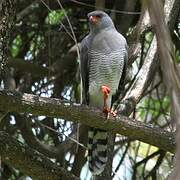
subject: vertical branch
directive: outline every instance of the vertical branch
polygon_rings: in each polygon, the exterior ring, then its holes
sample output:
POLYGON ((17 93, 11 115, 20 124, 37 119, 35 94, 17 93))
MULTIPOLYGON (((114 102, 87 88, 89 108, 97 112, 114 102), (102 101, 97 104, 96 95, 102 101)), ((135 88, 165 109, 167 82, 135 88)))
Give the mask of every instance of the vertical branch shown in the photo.
MULTIPOLYGON (((80 176, 80 173, 82 168, 86 161, 85 156, 86 149, 80 146, 78 148, 77 154, 76 152, 75 157, 72 169, 72 173, 77 176, 80 176)), ((86 144, 87 142, 87 135, 88 127, 84 125, 81 125, 79 128, 79 139, 78 139, 80 143, 86 144)))
MULTIPOLYGON (((13 20, 15 16, 14 0, 3 0, 1 1, 0 2, 0 75, 2 75, 2 71, 7 62, 8 52, 8 46, 9 34, 13 24, 13 20)), ((5 117, 7 113, 5 111, 5 113, 0 111, 0 122, 5 117)))
POLYGON ((4 69, 3 68, 7 61, 8 45, 9 33, 12 26, 13 18, 14 16, 15 18, 15 11, 14 4, 14 0, 2 0, 0 3, 0 69, 4 69))
MULTIPOLYGON (((178 131, 176 136, 177 144, 176 160, 175 165, 174 173, 173 173, 171 178, 169 179, 177 180, 180 178, 180 174, 179 170, 180 166, 179 160, 180 162, 180 142, 179 144, 180 138, 180 76, 176 62, 175 57, 172 40, 171 39, 169 30, 167 27, 164 17, 164 12, 162 11, 163 7, 161 1, 146 1, 147 5, 150 15, 152 25, 154 25, 155 31, 157 38, 157 44, 159 52, 160 62, 161 67, 163 75, 164 84, 165 84, 167 88, 171 98, 171 104, 174 118, 176 121, 177 125, 177 129, 178 131)), ((171 4, 179 3, 179 1, 173 0, 171 0, 171 4)))

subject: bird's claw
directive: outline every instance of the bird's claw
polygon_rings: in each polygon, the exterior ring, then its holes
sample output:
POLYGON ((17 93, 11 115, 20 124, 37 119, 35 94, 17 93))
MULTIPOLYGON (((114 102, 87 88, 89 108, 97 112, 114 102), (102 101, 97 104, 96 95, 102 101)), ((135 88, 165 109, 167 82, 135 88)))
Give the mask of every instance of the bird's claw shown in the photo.
POLYGON ((107 116, 108 114, 110 111, 111 110, 107 107, 104 107, 103 110, 103 114, 104 112, 107 116))
POLYGON ((103 110, 103 112, 106 116, 107 118, 110 114, 111 115, 114 117, 118 116, 117 115, 117 113, 115 111, 111 110, 107 107, 104 107, 103 110))
POLYGON ((101 85, 101 90, 104 96, 104 105, 103 112, 106 116, 107 117, 108 117, 110 113, 113 117, 116 117, 117 113, 116 115, 116 112, 113 111, 107 107, 107 102, 106 102, 108 97, 110 93, 110 88, 107 86, 103 85, 102 87, 101 85))
POLYGON ((117 114, 115 111, 111 110, 110 113, 114 118, 115 116, 116 118, 117 114))

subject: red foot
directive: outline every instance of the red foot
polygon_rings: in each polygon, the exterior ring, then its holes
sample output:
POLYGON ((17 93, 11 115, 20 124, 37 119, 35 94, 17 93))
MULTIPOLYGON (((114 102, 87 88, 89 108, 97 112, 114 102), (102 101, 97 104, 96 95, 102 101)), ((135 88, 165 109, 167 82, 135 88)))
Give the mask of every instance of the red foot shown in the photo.
POLYGON ((104 105, 103 112, 106 116, 107 117, 110 111, 110 110, 107 105, 107 99, 110 93, 110 88, 104 85, 102 87, 101 85, 101 90, 103 94, 104 98, 104 105))
POLYGON ((117 113, 116 112, 111 110, 110 112, 113 117, 116 117, 117 115, 117 113))
POLYGON ((107 116, 110 111, 110 109, 106 107, 103 108, 103 114, 104 112, 107 116))
POLYGON ((110 108, 105 107, 103 108, 103 112, 107 117, 110 113, 114 118, 115 116, 116 118, 117 114, 115 111, 108 109, 110 108))
POLYGON ((118 116, 117 115, 116 112, 113 111, 108 108, 107 103, 107 99, 110 93, 110 88, 107 86, 103 85, 102 87, 101 85, 101 90, 104 96, 104 103, 103 114, 104 112, 107 117, 109 113, 114 117, 118 116))

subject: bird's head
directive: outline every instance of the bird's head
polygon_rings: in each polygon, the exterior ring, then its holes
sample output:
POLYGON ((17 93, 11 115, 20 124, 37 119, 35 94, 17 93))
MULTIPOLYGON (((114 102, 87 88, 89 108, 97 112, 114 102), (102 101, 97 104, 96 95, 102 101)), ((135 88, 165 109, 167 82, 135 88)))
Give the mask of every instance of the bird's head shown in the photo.
POLYGON ((91 32, 92 31, 96 32, 102 30, 106 28, 114 28, 114 24, 113 24, 112 20, 105 12, 101 11, 97 10, 99 11, 94 11, 88 14, 88 19, 91 32))

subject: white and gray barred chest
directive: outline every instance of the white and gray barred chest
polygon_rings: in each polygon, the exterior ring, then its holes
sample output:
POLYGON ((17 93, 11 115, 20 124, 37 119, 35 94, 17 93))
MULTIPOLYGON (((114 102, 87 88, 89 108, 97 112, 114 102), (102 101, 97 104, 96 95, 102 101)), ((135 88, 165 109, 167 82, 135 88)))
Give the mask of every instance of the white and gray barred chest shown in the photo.
POLYGON ((89 71, 89 91, 91 94, 91 91, 95 91, 103 85, 110 87, 111 91, 111 92, 113 95, 116 91, 118 87, 120 78, 122 74, 124 63, 124 55, 125 50, 121 49, 123 50, 114 51, 109 53, 110 52, 105 52, 89 51, 88 56, 89 60, 90 58, 89 71))

